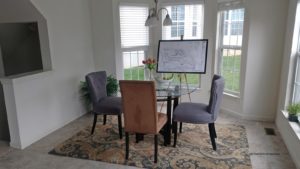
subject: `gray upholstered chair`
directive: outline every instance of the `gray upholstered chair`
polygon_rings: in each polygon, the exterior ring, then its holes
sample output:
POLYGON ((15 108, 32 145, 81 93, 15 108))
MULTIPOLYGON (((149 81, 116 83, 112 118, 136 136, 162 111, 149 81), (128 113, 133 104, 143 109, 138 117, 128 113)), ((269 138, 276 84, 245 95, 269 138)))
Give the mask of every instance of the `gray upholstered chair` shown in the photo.
POLYGON ((177 137, 177 122, 191 123, 196 124, 208 124, 210 136, 212 144, 214 150, 216 150, 216 147, 215 138, 217 138, 214 122, 215 122, 219 113, 221 103, 225 84, 224 82, 224 78, 218 75, 214 75, 212 82, 211 89, 209 104, 197 103, 182 103, 177 106, 174 111, 173 116, 173 121, 174 143, 174 147, 176 147, 177 137))
POLYGON ((105 124, 106 120, 106 115, 117 115, 118 117, 119 136, 121 140, 122 138, 122 121, 121 117, 122 111, 122 102, 120 97, 117 97, 107 96, 106 84, 107 82, 107 76, 105 71, 101 71, 97 72, 93 72, 86 75, 86 80, 88 88, 92 102, 92 107, 93 107, 92 111, 94 114, 94 119, 91 133, 93 135, 96 124, 98 115, 104 115, 104 119, 103 124, 105 124))

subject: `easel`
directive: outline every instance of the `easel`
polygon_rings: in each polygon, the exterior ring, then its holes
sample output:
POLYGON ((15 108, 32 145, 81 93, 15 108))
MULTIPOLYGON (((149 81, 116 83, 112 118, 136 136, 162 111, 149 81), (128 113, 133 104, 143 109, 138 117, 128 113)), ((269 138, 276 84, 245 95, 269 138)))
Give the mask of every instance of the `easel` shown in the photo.
MULTIPOLYGON (((187 80, 187 76, 186 73, 183 73, 183 78, 184 76, 186 86, 187 88, 189 99, 190 103, 191 101, 191 97, 189 89, 189 85, 187 80)), ((182 74, 179 73, 178 75, 179 77, 180 85, 180 89, 182 89, 182 74)), ((183 40, 184 36, 185 35, 181 35, 181 40, 183 40)), ((181 98, 180 101, 181 103, 181 98)))
MULTIPOLYGON (((188 93, 187 93, 189 97, 189 101, 191 102, 191 97, 190 93, 189 86, 187 79, 187 77, 186 73, 183 73, 183 77, 185 81, 185 83, 188 93)), ((182 89, 182 74, 178 74, 179 78, 180 85, 179 83, 180 87, 179 85, 180 89, 182 89)), ((181 103, 181 98, 180 101, 181 103)))
MULTIPOLYGON (((189 97, 189 101, 192 102, 191 99, 191 95, 189 94, 191 94, 189 89, 189 85, 187 79, 187 77, 186 73, 178 73, 179 81, 180 82, 179 85, 180 91, 182 88, 182 75, 183 75, 187 89, 188 93, 187 93, 189 97)), ((160 111, 161 112, 165 102, 163 102, 161 106, 160 111)), ((183 40, 184 36, 185 35, 181 35, 181 40, 183 40)), ((170 85, 170 82, 167 88, 168 90, 170 86, 170 85)), ((182 128, 182 123, 180 123, 180 128, 182 128)), ((181 102, 181 96, 179 99, 179 102, 181 102)), ((172 75, 173 77, 173 74, 172 75)))

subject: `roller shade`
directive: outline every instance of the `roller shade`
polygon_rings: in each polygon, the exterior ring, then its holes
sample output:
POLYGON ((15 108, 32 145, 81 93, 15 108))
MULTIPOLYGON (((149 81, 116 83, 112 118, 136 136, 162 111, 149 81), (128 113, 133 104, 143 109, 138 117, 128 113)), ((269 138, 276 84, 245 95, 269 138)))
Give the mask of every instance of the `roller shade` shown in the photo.
POLYGON ((148 46, 149 44, 149 31, 148 27, 144 26, 148 15, 148 7, 139 5, 140 6, 126 5, 120 5, 120 23, 121 43, 121 48, 126 48, 144 46, 148 46))

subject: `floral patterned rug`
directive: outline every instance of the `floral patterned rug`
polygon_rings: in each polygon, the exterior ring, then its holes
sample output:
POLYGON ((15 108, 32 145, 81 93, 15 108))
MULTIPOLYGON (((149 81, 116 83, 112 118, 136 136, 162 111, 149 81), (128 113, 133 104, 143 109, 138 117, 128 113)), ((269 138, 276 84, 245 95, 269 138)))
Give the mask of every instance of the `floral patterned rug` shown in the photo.
POLYGON ((106 125, 102 125, 101 121, 98 121, 94 135, 90 135, 91 126, 87 127, 59 145, 58 145, 48 153, 50 154, 66 156, 76 158, 93 160, 144 168, 166 168, 170 169, 175 168, 196 169, 252 169, 251 164, 248 145, 245 128, 242 126, 230 124, 231 125, 215 124, 218 137, 216 140, 217 142, 217 151, 214 151, 209 138, 208 125, 201 125, 183 124, 183 133, 179 133, 177 141, 177 147, 167 146, 168 147, 163 146, 163 136, 159 137, 158 164, 153 164, 154 146, 154 137, 151 135, 146 135, 144 141, 135 144, 135 135, 130 136, 130 148, 129 160, 125 161, 125 137, 121 140, 119 139, 117 121, 115 118, 109 119, 106 125))

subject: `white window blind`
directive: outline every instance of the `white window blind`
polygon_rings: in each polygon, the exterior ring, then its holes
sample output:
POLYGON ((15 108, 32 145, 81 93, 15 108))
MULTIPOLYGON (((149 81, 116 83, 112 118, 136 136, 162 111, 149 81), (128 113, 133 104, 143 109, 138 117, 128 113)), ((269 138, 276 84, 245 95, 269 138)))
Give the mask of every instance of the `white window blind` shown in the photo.
POLYGON ((148 7, 146 6, 138 6, 120 5, 120 22, 121 42, 121 48, 130 48, 135 47, 148 46, 149 44, 149 31, 148 27, 144 26, 146 20, 148 15, 148 7))
POLYGON ((173 25, 171 26, 165 27, 167 26, 162 27, 162 39, 166 40, 179 39, 180 39, 181 35, 184 35, 184 39, 201 39, 203 36, 203 30, 204 10, 204 6, 201 4, 189 4, 183 5, 185 4, 181 5, 173 5, 165 6, 168 10, 173 23, 173 25))

